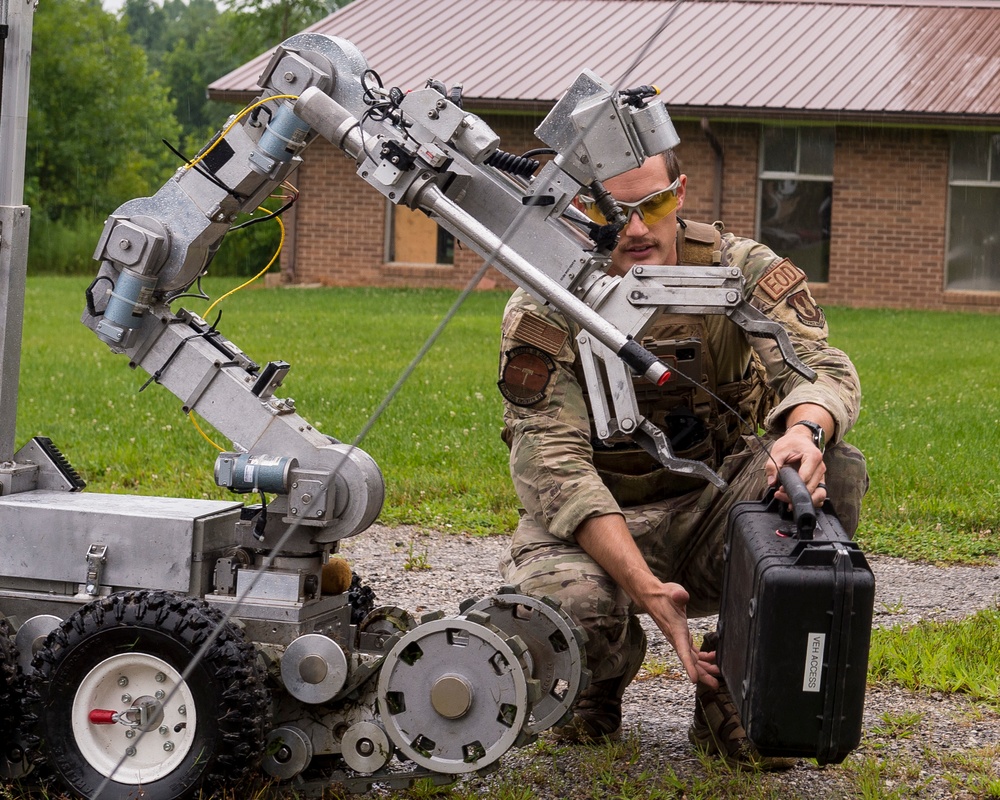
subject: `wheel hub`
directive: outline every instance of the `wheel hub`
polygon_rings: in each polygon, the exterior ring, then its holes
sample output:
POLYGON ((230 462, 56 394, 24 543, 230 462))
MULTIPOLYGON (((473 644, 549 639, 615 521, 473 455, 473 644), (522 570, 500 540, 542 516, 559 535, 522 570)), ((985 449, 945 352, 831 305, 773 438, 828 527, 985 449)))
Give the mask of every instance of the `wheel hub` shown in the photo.
POLYGON ((71 719, 75 741, 85 759, 101 774, 118 782, 137 785, 154 781, 168 774, 178 767, 190 751, 197 723, 194 700, 190 689, 175 669, 160 658, 142 653, 129 653, 110 657, 96 665, 82 680, 73 701, 71 719))
POLYGON ((527 678, 522 658, 524 647, 516 640, 509 640, 489 625, 485 615, 480 615, 482 623, 461 617, 425 621, 401 637, 387 655, 379 676, 378 702, 385 731, 392 742, 407 758, 430 770, 457 775, 483 769, 525 738, 524 730, 538 686, 527 678))

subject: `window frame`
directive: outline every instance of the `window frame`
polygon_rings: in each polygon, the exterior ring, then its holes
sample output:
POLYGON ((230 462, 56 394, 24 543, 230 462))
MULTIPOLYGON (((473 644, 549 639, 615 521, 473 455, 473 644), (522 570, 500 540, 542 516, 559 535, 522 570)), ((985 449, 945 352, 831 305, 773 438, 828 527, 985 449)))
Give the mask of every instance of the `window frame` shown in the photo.
MULTIPOLYGON (((831 199, 835 180, 834 173, 834 162, 836 150, 836 125, 770 124, 761 124, 760 129, 756 185, 755 220, 754 227, 757 240, 762 241, 762 219, 765 181, 792 180, 798 182, 826 183, 830 185, 831 199), (831 132, 832 150, 830 154, 831 170, 829 174, 801 171, 802 151, 802 131, 808 129, 827 129, 831 132), (794 130, 796 135, 795 171, 765 169, 766 141, 766 133, 770 129, 794 130)), ((830 256, 828 251, 825 267, 826 275, 824 280, 809 278, 811 284, 829 283, 830 256)), ((785 253, 776 253, 784 258, 785 253)), ((833 244, 831 235, 829 244, 833 244)))
POLYGON ((949 132, 948 187, 945 214, 945 244, 942 283, 943 292, 959 293, 978 292, 994 295, 1000 293, 1000 261, 995 265, 997 288, 983 289, 951 286, 951 265, 948 255, 951 251, 953 232, 952 217, 954 200, 953 193, 954 188, 975 188, 992 189, 1000 194, 1000 163, 993 163, 995 153, 1000 162, 1000 147, 992 147, 990 143, 1000 135, 1000 130, 965 130, 949 132), (962 136, 968 137, 964 142, 970 145, 978 135, 987 137, 987 155, 984 179, 954 178, 956 147, 961 145, 962 136), (998 177, 991 180, 989 176, 994 171, 998 177))

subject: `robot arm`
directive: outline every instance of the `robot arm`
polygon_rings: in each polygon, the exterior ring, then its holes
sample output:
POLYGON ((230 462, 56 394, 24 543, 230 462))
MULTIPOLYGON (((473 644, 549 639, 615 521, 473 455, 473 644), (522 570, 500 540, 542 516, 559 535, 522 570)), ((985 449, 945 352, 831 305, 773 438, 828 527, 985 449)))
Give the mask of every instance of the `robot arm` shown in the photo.
MULTIPOLYGON (((638 413, 630 372, 661 386, 670 376, 669 368, 637 343, 663 309, 683 313, 724 313, 754 334, 776 337, 791 365, 805 374, 784 334, 742 300, 742 275, 723 267, 693 271, 659 267, 635 269, 621 279, 606 272, 617 229, 598 229, 571 205, 584 186, 604 203, 607 219, 625 219, 600 182, 642 164, 647 157, 673 147, 679 140, 661 101, 646 102, 652 88, 618 92, 589 70, 582 73, 536 131, 557 155, 536 175, 504 172, 498 137, 483 121, 431 86, 407 93, 382 87, 359 51, 347 41, 318 34, 300 34, 279 46, 261 77, 262 96, 152 197, 129 201, 109 217, 95 256, 102 264, 84 320, 112 349, 125 354, 236 443, 237 454, 294 459, 298 470, 354 475, 358 492, 370 490, 381 504, 381 477, 373 463, 353 464, 359 450, 340 451, 331 466, 328 442, 295 414, 292 402, 271 396, 281 377, 264 379, 255 365, 192 313, 173 314, 168 305, 201 275, 239 213, 254 210, 293 169, 301 151, 320 135, 357 161, 359 175, 392 202, 418 208, 543 302, 553 305, 581 327, 580 345, 590 397, 610 399, 594 403, 599 437, 631 436, 668 468, 722 483, 704 464, 675 458, 665 437, 638 413)), ((323 528, 328 541, 346 534, 336 521, 344 492, 304 516, 310 524, 323 528)), ((348 514, 350 533, 374 519, 376 502, 359 501, 360 509, 348 514)), ((289 500, 284 520, 302 521, 305 503, 289 500)), ((229 461, 216 475, 234 476, 229 461)))
POLYGON ((267 507, 268 533, 274 539, 292 527, 299 533, 286 549, 305 553, 367 528, 379 514, 384 496, 383 476, 368 454, 323 436, 296 413, 294 401, 273 396, 289 366, 278 361, 261 368, 193 312, 170 310, 170 300, 188 289, 202 275, 239 213, 255 211, 297 164, 298 155, 317 135, 292 112, 292 101, 307 87, 330 92, 336 79, 337 94, 348 102, 360 102, 364 58, 348 43, 307 37, 299 48, 280 48, 261 77, 262 95, 151 197, 130 200, 109 216, 95 254, 102 266, 90 289, 83 321, 116 352, 127 354, 132 367, 142 369, 181 399, 185 413, 195 411, 233 442, 234 452, 222 453, 216 465, 216 481, 236 492, 266 492, 278 495, 267 507))
POLYGON ((619 92, 585 69, 535 132, 557 155, 532 179, 518 181, 495 167, 498 137, 480 120, 431 87, 397 96, 392 89, 377 120, 365 109, 352 108, 318 89, 309 89, 294 103, 294 113, 358 162, 358 174, 393 202, 424 210, 429 216, 541 301, 553 305, 582 328, 578 342, 599 438, 609 440, 624 435, 636 441, 670 470, 700 476, 722 487, 725 483, 702 463, 676 458, 665 435, 638 412, 630 372, 661 386, 670 376, 669 368, 637 343, 661 313, 724 314, 753 335, 775 338, 789 366, 811 380, 816 375, 796 357, 785 331, 744 301, 741 271, 725 267, 692 268, 640 267, 620 278, 607 275, 608 258, 618 231, 598 229, 574 210, 572 200, 583 187, 605 204, 605 218, 625 223, 625 216, 600 182, 641 165, 646 158, 675 146, 679 140, 661 101, 645 102, 657 92, 651 86, 619 92))
POLYGON ((309 87, 328 92, 337 75, 339 97, 360 97, 360 79, 349 80, 361 54, 343 42, 341 48, 279 50, 259 80, 264 91, 257 101, 236 118, 190 162, 179 169, 153 197, 130 200, 108 218, 94 257, 103 264, 94 287, 113 286, 93 330, 114 349, 125 351, 133 344, 146 310, 186 290, 204 271, 240 213, 255 211, 296 165, 298 155, 316 136, 292 111, 292 102, 309 87))

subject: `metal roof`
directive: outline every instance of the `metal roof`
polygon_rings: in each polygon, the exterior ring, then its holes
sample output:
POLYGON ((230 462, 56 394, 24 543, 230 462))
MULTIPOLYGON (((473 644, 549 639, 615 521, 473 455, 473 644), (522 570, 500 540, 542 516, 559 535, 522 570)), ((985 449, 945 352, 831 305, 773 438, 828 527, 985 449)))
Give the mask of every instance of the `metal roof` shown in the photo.
MULTIPOLYGON (((555 0, 356 0, 308 29, 354 42, 386 84, 406 89, 420 87, 432 76, 448 85, 462 82, 467 106, 546 111, 586 66, 612 83, 624 86, 652 83, 660 86, 671 115, 764 119, 775 116, 928 124, 1000 124, 1000 0, 895 0, 891 2, 848 0, 555 0)), ((266 53, 209 85, 210 98, 243 101, 257 95, 257 80, 270 54, 266 53)))

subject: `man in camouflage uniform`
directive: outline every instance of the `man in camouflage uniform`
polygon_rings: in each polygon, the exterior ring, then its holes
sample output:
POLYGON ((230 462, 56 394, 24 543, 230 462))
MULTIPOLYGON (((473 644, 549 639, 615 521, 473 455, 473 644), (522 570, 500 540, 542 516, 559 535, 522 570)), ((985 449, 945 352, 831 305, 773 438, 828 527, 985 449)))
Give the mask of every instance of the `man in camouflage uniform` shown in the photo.
POLYGON ((721 227, 679 220, 687 181, 670 151, 604 184, 629 216, 611 260, 611 274, 622 275, 634 265, 721 264, 740 267, 746 280, 745 293, 753 305, 785 328, 800 359, 819 375, 812 384, 787 367, 772 340, 747 335, 724 315, 659 317, 642 343, 691 378, 674 377, 660 390, 638 380, 635 385, 641 413, 666 432, 677 456, 704 461, 729 484, 725 492, 699 478, 668 472, 633 442, 605 445, 594 434, 575 338, 579 328, 520 289, 509 301, 504 315, 499 387, 505 398, 504 437, 511 449, 510 468, 524 510, 501 568, 504 579, 532 596, 554 596, 587 634, 586 652, 593 683, 576 700, 573 720, 555 732, 563 739, 586 742, 618 737, 621 726, 621 697, 643 662, 646 640, 635 613, 647 613, 674 647, 690 679, 697 684, 695 722, 689 734, 696 747, 737 762, 758 761, 716 667, 713 634, 696 651, 686 619, 717 613, 721 595, 723 542, 729 509, 737 501, 760 498, 785 464, 796 465, 818 508, 829 495, 847 532, 854 533, 868 479, 862 454, 842 440, 858 418, 861 386, 848 356, 828 344, 826 319, 809 292, 804 273, 757 242, 721 233, 721 227), (758 438, 712 395, 720 397, 764 436, 758 438))

